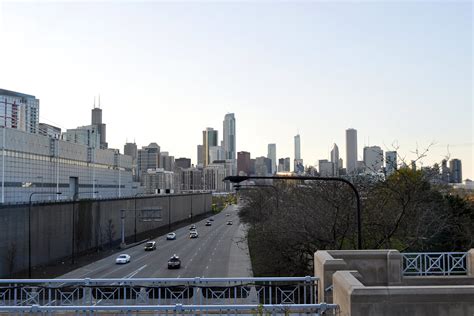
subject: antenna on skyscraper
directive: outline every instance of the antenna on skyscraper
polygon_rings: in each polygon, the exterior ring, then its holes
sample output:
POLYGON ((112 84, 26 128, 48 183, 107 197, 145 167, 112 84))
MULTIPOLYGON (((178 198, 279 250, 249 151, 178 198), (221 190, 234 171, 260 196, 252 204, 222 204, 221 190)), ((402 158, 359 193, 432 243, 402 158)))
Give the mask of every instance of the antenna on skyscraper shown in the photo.
POLYGON ((100 95, 99 93, 98 100, 98 106, 100 109, 100 95))

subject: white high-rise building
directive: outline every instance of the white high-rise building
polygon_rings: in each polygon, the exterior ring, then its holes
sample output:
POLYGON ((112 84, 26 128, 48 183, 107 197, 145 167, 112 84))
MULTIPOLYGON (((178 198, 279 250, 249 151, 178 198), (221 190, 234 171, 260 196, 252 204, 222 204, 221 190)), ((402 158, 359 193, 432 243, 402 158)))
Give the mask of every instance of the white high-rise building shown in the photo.
POLYGON ((356 172, 357 170, 357 130, 351 128, 346 130, 346 170, 347 174, 352 174, 356 172))
POLYGON ((385 153, 385 157, 386 163, 385 162, 386 168, 386 174, 389 175, 393 174, 397 169, 397 152, 395 151, 388 151, 385 153))
POLYGON ((268 171, 272 174, 275 174, 277 170, 276 167, 276 162, 277 164, 276 157, 276 144, 268 144, 268 149, 267 158, 271 160, 271 170, 268 171))
POLYGON ((0 126, 19 130, 31 133, 38 133, 39 123, 39 100, 34 96, 16 92, 2 89, 0 89, 0 126))
POLYGON ((334 176, 338 176, 339 174, 339 150, 337 145, 335 144, 334 143, 333 148, 331 151, 331 161, 333 164, 333 169, 334 167, 333 174, 334 176))
POLYGON ((301 162, 302 165, 301 154, 301 149, 300 136, 298 133, 295 137, 294 135, 294 150, 295 154, 294 163, 294 172, 298 172, 299 170, 297 167, 297 165, 301 162))
POLYGON ((225 159, 236 159, 236 131, 235 118, 234 113, 229 113, 225 115, 223 123, 223 140, 222 144, 225 154, 225 159))
POLYGON ((364 147, 363 156, 365 168, 366 172, 371 173, 376 173, 378 172, 382 169, 384 157, 383 154, 383 150, 378 146, 371 146, 369 147, 364 147))
POLYGON ((320 176, 325 177, 330 177, 334 176, 334 163, 329 161, 325 159, 326 160, 319 160, 319 172, 320 176))
POLYGON ((209 149, 209 164, 214 163, 214 161, 223 160, 225 160, 225 152, 223 147, 219 146, 211 146, 209 149))

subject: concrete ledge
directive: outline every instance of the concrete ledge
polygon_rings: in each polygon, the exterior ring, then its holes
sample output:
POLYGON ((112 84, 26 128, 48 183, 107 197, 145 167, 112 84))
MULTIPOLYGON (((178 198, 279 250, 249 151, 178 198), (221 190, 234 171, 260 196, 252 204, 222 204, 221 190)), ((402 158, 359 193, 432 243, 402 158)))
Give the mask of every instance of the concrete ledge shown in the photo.
POLYGON ((357 271, 338 271, 333 275, 334 289, 334 302, 340 306, 341 316, 365 316, 388 315, 386 316, 405 315, 429 316, 436 315, 448 315, 457 316, 474 315, 474 285, 458 286, 366 286, 357 278, 357 271))
POLYGON ((332 290, 327 290, 332 288, 333 281, 332 278, 333 273, 340 270, 347 270, 347 266, 346 262, 342 259, 336 259, 331 256, 328 251, 317 251, 314 256, 314 273, 316 277, 319 277, 318 286, 318 301, 321 302, 331 303, 333 295, 332 294, 332 290))
POLYGON ((441 286, 452 285, 454 286, 459 285, 474 285, 474 276, 403 276, 403 285, 406 286, 437 286, 437 285, 441 286))

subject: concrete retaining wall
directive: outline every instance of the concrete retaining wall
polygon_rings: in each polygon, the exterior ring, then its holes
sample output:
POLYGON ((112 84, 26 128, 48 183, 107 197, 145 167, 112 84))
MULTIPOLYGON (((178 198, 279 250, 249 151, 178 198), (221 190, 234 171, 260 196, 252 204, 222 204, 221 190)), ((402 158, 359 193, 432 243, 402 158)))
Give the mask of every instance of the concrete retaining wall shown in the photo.
POLYGON ((211 211, 212 195, 206 194, 181 194, 161 196, 150 196, 105 200, 85 200, 74 202, 69 202, 33 204, 29 213, 29 205, 19 205, 0 207, 0 277, 5 277, 11 274, 28 269, 28 243, 31 238, 31 265, 34 266, 52 263, 63 258, 71 257, 74 249, 75 254, 83 252, 108 245, 111 240, 114 244, 120 239, 121 227, 121 209, 126 210, 125 227, 125 236, 132 242, 135 235, 135 228, 138 235, 187 219, 211 211), (140 221, 141 209, 161 209, 161 221, 140 221), (31 236, 29 232, 29 214, 31 218, 31 236), (138 219, 135 222, 135 213, 138 219))

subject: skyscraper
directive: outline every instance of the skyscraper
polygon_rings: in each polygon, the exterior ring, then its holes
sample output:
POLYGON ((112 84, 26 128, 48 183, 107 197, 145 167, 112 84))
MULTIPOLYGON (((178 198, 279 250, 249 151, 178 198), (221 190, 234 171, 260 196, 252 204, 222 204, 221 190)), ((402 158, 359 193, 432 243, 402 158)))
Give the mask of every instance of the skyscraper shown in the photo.
POLYGON ((201 167, 204 163, 204 158, 203 153, 204 155, 203 145, 197 145, 197 165, 201 165, 201 167))
POLYGON ((214 128, 205 128, 207 129, 203 131, 203 165, 206 166, 211 163, 209 155, 209 151, 210 147, 214 146, 218 146, 218 131, 213 129, 214 128))
POLYGON ((144 179, 143 178, 143 174, 146 173, 148 169, 154 169, 159 168, 160 158, 160 146, 156 143, 151 143, 147 146, 145 146, 138 150, 137 160, 138 170, 137 174, 143 184, 144 179))
POLYGON ((251 171, 251 164, 250 153, 248 152, 242 151, 237 153, 237 174, 240 175, 250 175, 251 171))
POLYGON ((0 112, 3 116, 0 120, 0 126, 4 126, 9 128, 16 129, 30 133, 38 133, 39 119, 39 100, 34 96, 16 92, 2 89, 0 89, 0 112))
POLYGON ((348 175, 355 173, 357 169, 357 130, 351 128, 346 130, 346 171, 348 175))
POLYGON ((126 142, 124 146, 124 154, 132 157, 133 160, 136 160, 137 156, 137 147, 136 143, 130 143, 126 142))
POLYGON ((333 169, 334 167, 333 174, 334 176, 338 176, 339 174, 339 151, 338 147, 334 142, 333 148, 331 151, 331 161, 333 164, 333 169))
POLYGON ((229 113, 225 115, 223 123, 223 143, 222 143, 225 153, 225 159, 236 159, 236 130, 234 113, 229 113))
POLYGON ((390 175, 394 173, 397 169, 397 152, 395 151, 388 151, 385 153, 386 167, 386 171, 387 175, 390 175))
POLYGON ((363 156, 364 164, 367 172, 371 173, 375 173, 380 171, 383 165, 383 150, 378 146, 371 146, 369 147, 364 147, 363 156))
POLYGON ((462 183, 462 165, 461 160, 457 159, 452 159, 449 161, 450 177, 450 182, 453 183, 462 183))
POLYGON ((268 144, 268 149, 267 158, 270 159, 271 159, 271 170, 267 170, 270 172, 268 173, 275 174, 276 172, 276 144, 268 144))
POLYGON ((219 160, 225 160, 225 152, 222 146, 211 146, 209 149, 209 164, 214 163, 214 161, 219 160))
POLYGON ((102 123, 102 109, 100 109, 100 96, 99 98, 99 107, 95 107, 95 101, 94 104, 94 108, 92 109, 91 116, 92 114, 91 121, 91 125, 93 126, 97 126, 97 129, 100 135, 100 148, 102 149, 106 149, 108 148, 108 144, 106 141, 106 124, 102 123))
POLYGON ((298 170, 297 165, 301 163, 302 165, 301 156, 301 151, 300 136, 298 133, 295 137, 294 135, 294 150, 295 154, 294 161, 294 172, 298 172, 299 168, 298 170))

